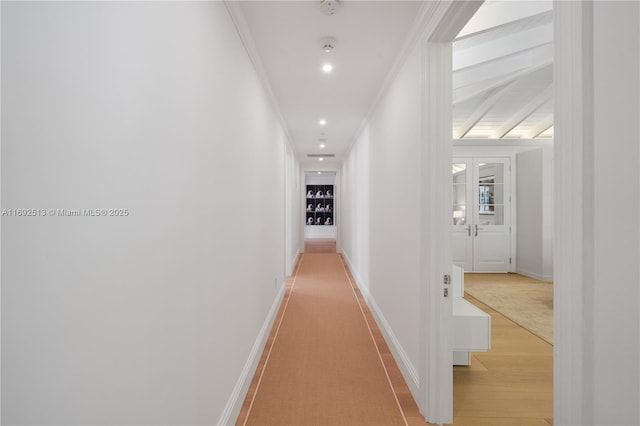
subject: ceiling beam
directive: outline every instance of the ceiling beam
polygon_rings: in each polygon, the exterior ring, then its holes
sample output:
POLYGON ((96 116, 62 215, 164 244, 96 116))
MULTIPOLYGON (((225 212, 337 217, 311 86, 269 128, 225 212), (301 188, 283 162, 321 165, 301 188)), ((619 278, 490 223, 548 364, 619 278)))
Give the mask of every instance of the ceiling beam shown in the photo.
POLYGON ((493 137, 497 139, 501 139, 537 110, 545 103, 551 99, 553 95, 553 86, 551 83, 533 99, 518 111, 495 132, 493 137))
POLYGON ((533 139, 537 137, 553 126, 554 122, 554 118, 553 114, 550 114, 541 121, 537 125, 522 137, 529 139, 533 139))
POLYGON ((512 34, 508 34, 503 37, 495 38, 483 43, 465 48, 454 48, 453 59, 453 70, 458 70, 498 59, 506 56, 511 55, 553 42, 553 23, 551 22, 512 34))
POLYGON ((453 99, 454 105, 461 103, 481 94, 503 86, 514 81, 547 67, 552 66, 553 62, 553 58, 536 64, 535 66, 515 72, 505 76, 501 76, 481 83, 454 90, 453 99))
POLYGON ((544 1, 522 2, 500 1, 485 1, 484 6, 478 10, 478 11, 459 33, 457 39, 468 37, 477 34, 511 23, 511 22, 529 18, 533 16, 551 11, 553 6, 551 0, 544 1))
POLYGON ((485 99, 473 112, 467 119, 460 128, 456 129, 453 134, 453 139, 459 139, 464 138, 467 133, 486 115, 501 98, 508 91, 517 83, 515 81, 505 85, 505 86, 499 89, 494 89, 494 91, 488 95, 485 99))
POLYGON ((454 71, 453 76, 453 84, 454 90, 469 85, 482 82, 491 78, 503 76, 519 71, 526 68, 530 68, 542 63, 551 63, 553 60, 553 44, 549 43, 544 45, 503 57, 471 67, 454 71))

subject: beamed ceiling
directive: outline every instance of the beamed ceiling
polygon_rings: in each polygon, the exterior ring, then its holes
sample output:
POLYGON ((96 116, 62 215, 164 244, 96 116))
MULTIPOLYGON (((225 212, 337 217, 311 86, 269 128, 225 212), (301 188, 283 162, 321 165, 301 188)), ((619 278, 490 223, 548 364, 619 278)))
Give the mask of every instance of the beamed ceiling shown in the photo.
POLYGON ((459 35, 453 45, 453 138, 548 138, 553 136, 553 22, 551 1, 486 1, 459 35))

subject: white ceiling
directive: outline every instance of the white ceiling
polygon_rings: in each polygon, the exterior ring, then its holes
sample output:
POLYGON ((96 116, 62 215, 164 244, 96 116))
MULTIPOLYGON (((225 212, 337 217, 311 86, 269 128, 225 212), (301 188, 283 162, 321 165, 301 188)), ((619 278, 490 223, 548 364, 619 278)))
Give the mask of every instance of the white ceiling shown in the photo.
MULTIPOLYGON (((371 108, 378 93, 404 45, 411 35, 424 1, 341 1, 338 11, 330 17, 321 12, 320 1, 237 1, 234 14, 240 14, 286 125, 293 145, 301 160, 305 160, 308 154, 335 154, 336 158, 325 157, 325 162, 340 162, 371 108), (332 35, 337 41, 331 53, 322 52, 320 39, 332 35), (330 74, 322 73, 322 65, 329 61, 335 68, 330 74), (327 119, 326 127, 319 124, 319 119, 327 119)), ((551 1, 490 1, 483 5, 465 28, 454 45, 454 107, 454 137, 480 138, 548 135, 552 122, 551 85, 552 31, 551 1)))
POLYGON ((509 1, 487 0, 460 33, 453 45, 453 138, 518 138, 553 137, 553 112, 552 93, 553 71, 553 33, 552 2, 548 0, 526 1, 509 1))

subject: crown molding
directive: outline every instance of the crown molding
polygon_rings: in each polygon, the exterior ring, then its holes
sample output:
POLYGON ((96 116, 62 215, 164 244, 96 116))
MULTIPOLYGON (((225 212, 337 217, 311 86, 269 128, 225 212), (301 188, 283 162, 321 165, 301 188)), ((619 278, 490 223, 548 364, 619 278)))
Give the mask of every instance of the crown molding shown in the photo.
POLYGON ((397 76, 410 55, 421 41, 446 42, 452 42, 455 37, 482 4, 482 0, 448 1, 424 1, 401 48, 397 57, 380 87, 365 117, 354 135, 349 146, 345 149, 344 154, 348 154, 362 134, 383 97, 397 76))
POLYGON ((239 0, 225 0, 224 3, 248 56, 252 63, 254 68, 269 99, 272 107, 280 123, 286 138, 286 144, 293 154, 297 161, 301 161, 299 155, 292 143, 290 132, 279 105, 279 102, 273 90, 251 32, 239 0))

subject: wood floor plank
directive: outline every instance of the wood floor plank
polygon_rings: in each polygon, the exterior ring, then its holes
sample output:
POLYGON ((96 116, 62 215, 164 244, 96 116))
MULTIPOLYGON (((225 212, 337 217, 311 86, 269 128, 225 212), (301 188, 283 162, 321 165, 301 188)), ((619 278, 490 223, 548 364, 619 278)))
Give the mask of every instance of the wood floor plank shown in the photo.
POLYGON ((487 417, 456 417, 454 425, 457 426, 548 426, 552 423, 547 423, 544 419, 534 418, 509 418, 487 417))

